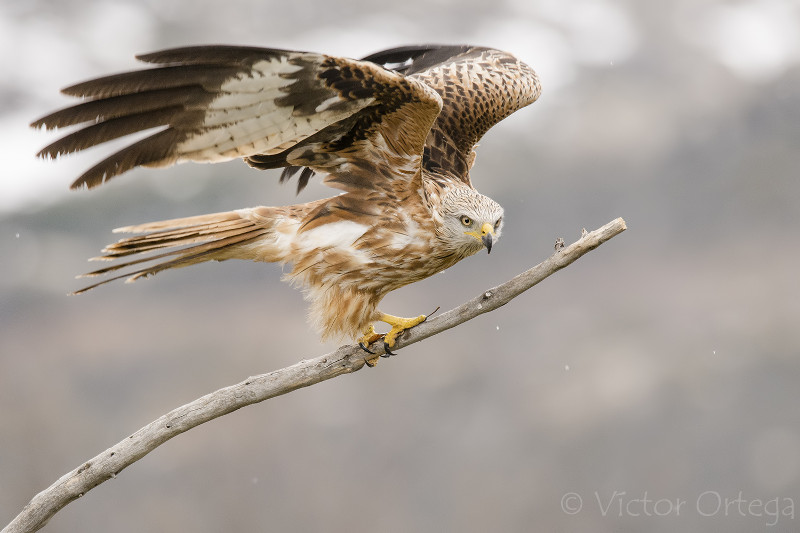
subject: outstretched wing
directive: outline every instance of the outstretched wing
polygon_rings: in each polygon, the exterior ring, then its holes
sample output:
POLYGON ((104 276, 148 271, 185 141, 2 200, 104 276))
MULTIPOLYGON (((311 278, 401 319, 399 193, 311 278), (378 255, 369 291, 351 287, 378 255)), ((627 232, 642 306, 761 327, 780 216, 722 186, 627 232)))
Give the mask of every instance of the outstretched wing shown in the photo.
POLYGON ((514 112, 534 102, 541 94, 541 86, 537 75, 529 66, 507 53, 488 48, 465 46, 443 46, 430 45, 402 47, 386 50, 367 56, 364 60, 380 64, 421 82, 437 91, 443 100, 443 107, 428 135, 425 147, 423 166, 429 171, 449 175, 469 184, 469 170, 474 159, 473 148, 482 136, 494 125, 514 112))
POLYGON ((140 60, 161 66, 90 80, 64 89, 65 94, 86 98, 83 103, 55 112, 32 123, 33 127, 57 128, 78 125, 83 127, 44 148, 39 155, 52 157, 78 151, 133 133, 158 128, 155 133, 120 150, 84 173, 71 186, 92 188, 137 166, 162 167, 185 161, 216 162, 245 157, 252 165, 268 169, 299 164, 329 174, 328 183, 346 190, 377 188, 381 179, 410 179, 419 173, 425 139, 442 105, 439 95, 423 83, 372 63, 311 53, 272 49, 224 46, 201 46, 167 50, 138 56, 140 60))

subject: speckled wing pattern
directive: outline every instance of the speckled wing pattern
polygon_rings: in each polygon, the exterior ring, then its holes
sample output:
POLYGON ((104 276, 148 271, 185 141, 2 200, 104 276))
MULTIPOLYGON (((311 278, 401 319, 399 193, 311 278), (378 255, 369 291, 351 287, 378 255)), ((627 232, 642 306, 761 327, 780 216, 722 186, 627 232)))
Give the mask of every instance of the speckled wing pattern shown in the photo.
POLYGON ((365 58, 394 68, 405 75, 421 82, 437 91, 443 100, 443 107, 428 136, 425 147, 424 164, 427 171, 451 175, 469 183, 468 171, 474 159, 473 149, 482 136, 493 126, 516 111, 534 102, 542 94, 538 76, 532 68, 508 53, 489 48, 468 46, 409 46, 382 51, 365 58))
MULTIPOLYGON (((518 110, 536 101, 541 93, 541 85, 535 70, 509 53, 489 48, 463 45, 417 45, 388 49, 365 56, 361 60, 379 64, 433 88, 442 98, 442 109, 428 134, 424 148, 423 166, 432 176, 443 175, 469 183, 469 171, 475 158, 474 147, 480 139, 491 127, 518 110)), ((307 167, 302 171, 298 184, 298 191, 304 187, 313 173, 313 169, 307 167)), ((282 175, 283 182, 302 169, 298 166, 288 166, 282 175)))
POLYGON ((347 190, 367 186, 382 176, 394 177, 418 168, 425 138, 442 105, 438 94, 422 83, 371 63, 310 53, 270 49, 223 46, 202 46, 167 50, 138 56, 140 60, 160 66, 101 78, 70 86, 62 92, 87 99, 82 103, 43 117, 31 126, 52 128, 79 125, 84 126, 41 150, 40 155, 52 157, 85 149, 129 134, 154 128, 159 130, 108 157, 79 177, 72 187, 94 187, 136 166, 167 166, 181 161, 216 162, 245 157, 255 166, 274 167, 301 164, 332 175, 331 184, 347 190), (387 160, 396 167, 386 167, 387 160))

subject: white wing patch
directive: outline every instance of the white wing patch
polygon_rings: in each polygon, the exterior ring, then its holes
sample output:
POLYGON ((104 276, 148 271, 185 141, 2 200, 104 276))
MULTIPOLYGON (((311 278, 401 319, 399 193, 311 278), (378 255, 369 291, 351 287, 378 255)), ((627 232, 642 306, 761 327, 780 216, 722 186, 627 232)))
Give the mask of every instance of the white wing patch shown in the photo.
POLYGON ((324 101, 315 108, 316 113, 320 113, 328 109, 332 105, 343 101, 345 100, 338 96, 334 96, 324 101))
POLYGON ((302 66, 288 63, 289 56, 281 56, 275 58, 262 60, 253 64, 250 72, 241 74, 235 78, 224 83, 220 86, 220 90, 227 92, 246 93, 261 93, 268 87, 284 87, 294 82, 290 79, 286 80, 286 75, 294 73, 302 69, 302 66))
POLYGON ((403 222, 405 229, 405 233, 394 233, 390 246, 395 249, 401 250, 412 244, 428 237, 420 228, 416 221, 405 213, 403 213, 403 222))
POLYGON ((317 250, 324 250, 328 248, 348 249, 349 253, 353 251, 353 243, 361 237, 366 231, 370 229, 370 226, 352 221, 339 221, 321 225, 307 231, 302 232, 295 240, 294 244, 302 253, 308 253, 317 250))
POLYGON ((287 56, 256 62, 249 73, 240 75, 220 85, 222 94, 211 102, 202 124, 207 129, 191 136, 177 146, 178 161, 217 162, 259 154, 276 154, 282 152, 326 127, 359 111, 372 103, 374 98, 354 100, 336 110, 330 110, 331 105, 345 101, 337 96, 329 98, 317 107, 317 113, 311 116, 294 116, 294 108, 277 104, 276 100, 287 95, 287 88, 297 82, 287 76, 304 68, 288 62, 287 56))

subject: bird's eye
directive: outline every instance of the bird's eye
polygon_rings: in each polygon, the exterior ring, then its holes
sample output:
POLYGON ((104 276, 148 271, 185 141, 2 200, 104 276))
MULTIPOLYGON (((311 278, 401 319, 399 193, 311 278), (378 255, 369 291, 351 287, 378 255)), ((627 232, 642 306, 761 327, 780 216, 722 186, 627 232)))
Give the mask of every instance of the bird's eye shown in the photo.
POLYGON ((465 226, 469 226, 472 224, 472 220, 468 217, 466 216, 462 216, 461 219, 461 223, 465 226))
POLYGON ((497 230, 502 222, 502 217, 501 217, 496 221, 494 226, 495 230, 497 230))

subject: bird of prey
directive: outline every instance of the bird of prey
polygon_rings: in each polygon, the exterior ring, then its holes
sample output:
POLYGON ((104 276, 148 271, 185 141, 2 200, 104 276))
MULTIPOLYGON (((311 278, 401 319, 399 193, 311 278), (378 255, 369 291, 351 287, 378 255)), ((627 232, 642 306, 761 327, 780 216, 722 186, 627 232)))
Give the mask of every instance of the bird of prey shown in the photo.
POLYGON ((169 269, 212 260, 242 259, 289 264, 285 279, 302 288, 310 305, 310 316, 323 338, 349 336, 365 348, 382 337, 387 354, 401 332, 424 321, 426 317, 402 318, 380 312, 377 307, 386 293, 436 274, 486 247, 488 253, 502 232, 503 208, 473 188, 469 172, 475 160, 475 144, 494 124, 540 97, 541 87, 534 69, 507 53, 484 47, 427 45, 388 49, 358 60, 306 52, 240 46, 200 46, 172 49, 136 56, 153 67, 93 79, 66 88, 61 92, 84 100, 31 123, 49 129, 76 126, 80 128, 42 149, 39 156, 53 158, 138 132, 152 133, 101 161, 78 178, 71 188, 94 187, 135 167, 164 167, 187 161, 215 163, 240 158, 257 169, 283 168, 281 183, 298 174, 298 193, 316 172, 326 184, 344 192, 330 198, 284 207, 261 206, 124 227, 114 231, 138 234, 108 245, 99 260, 124 260, 84 276, 99 276, 131 267, 126 274, 113 276, 77 292, 123 277, 131 281, 169 269), (385 335, 376 334, 373 324, 379 320, 392 327, 385 335))

